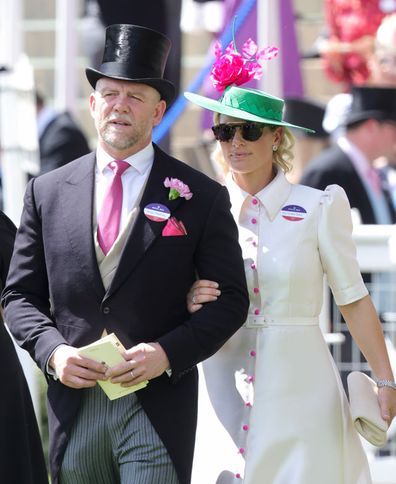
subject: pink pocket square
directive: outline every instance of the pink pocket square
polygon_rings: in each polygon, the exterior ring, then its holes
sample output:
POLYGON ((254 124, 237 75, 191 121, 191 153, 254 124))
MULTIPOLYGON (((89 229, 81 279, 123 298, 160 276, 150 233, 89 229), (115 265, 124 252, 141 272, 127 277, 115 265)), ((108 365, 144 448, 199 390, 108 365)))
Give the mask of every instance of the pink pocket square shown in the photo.
POLYGON ((163 237, 164 236, 183 236, 187 235, 187 232, 183 223, 183 222, 179 221, 174 217, 170 217, 172 218, 169 218, 162 232, 163 237))

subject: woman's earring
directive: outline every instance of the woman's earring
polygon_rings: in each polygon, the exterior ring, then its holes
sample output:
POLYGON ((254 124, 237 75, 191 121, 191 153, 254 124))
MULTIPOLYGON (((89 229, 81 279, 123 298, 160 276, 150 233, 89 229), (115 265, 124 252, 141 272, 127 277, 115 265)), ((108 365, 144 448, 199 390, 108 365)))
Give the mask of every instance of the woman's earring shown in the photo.
POLYGON ((275 152, 278 150, 278 145, 274 144, 273 146, 272 144, 272 151, 275 152))

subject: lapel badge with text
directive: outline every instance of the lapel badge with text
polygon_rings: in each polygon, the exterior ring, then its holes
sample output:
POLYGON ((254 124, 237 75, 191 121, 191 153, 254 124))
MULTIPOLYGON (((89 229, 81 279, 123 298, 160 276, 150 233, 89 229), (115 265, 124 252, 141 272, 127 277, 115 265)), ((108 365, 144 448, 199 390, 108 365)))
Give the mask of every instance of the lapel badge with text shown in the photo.
POLYGON ((284 206, 281 210, 281 214, 283 218, 289 221, 293 221, 294 222, 303 220, 306 216, 307 214, 306 210, 302 207, 297 205, 286 205, 288 206, 284 206))
POLYGON ((170 210, 165 205, 158 203, 151 203, 147 205, 146 205, 144 209, 144 213, 147 218, 153 221, 158 222, 163 222, 167 220, 170 216, 170 210))

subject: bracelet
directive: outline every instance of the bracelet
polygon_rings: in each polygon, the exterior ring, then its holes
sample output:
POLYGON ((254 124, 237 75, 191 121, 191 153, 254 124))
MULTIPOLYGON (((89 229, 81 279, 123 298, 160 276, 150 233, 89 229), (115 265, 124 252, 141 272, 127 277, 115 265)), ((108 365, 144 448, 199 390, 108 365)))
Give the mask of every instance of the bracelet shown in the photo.
POLYGON ((380 380, 376 380, 376 384, 378 388, 387 387, 394 388, 392 389, 396 390, 396 383, 390 380, 382 379, 378 379, 380 380))

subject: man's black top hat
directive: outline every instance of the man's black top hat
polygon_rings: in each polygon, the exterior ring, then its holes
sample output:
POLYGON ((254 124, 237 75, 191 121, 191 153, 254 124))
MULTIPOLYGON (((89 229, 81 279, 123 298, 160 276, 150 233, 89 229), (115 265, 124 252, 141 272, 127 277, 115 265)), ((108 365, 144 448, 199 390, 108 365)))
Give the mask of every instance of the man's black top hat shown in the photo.
POLYGON ((352 96, 352 101, 351 108, 345 122, 346 126, 369 119, 375 119, 381 121, 389 120, 392 121, 396 121, 396 88, 374 87, 353 87, 351 92, 352 96))
POLYGON ((163 78, 164 71, 171 44, 170 40, 164 35, 154 30, 136 25, 122 24, 114 24, 107 27, 104 53, 102 63, 98 70, 91 68, 86 68, 86 77, 94 89, 97 82, 102 77, 143 83, 156 89, 164 100, 169 104, 175 96, 175 88, 171 82, 163 78))
POLYGON ((284 119, 285 120, 292 124, 301 124, 314 130, 314 132, 304 132, 304 135, 315 138, 327 138, 329 134, 324 131, 322 126, 325 110, 325 106, 322 104, 312 99, 295 97, 288 97, 290 98, 285 98, 284 119))

